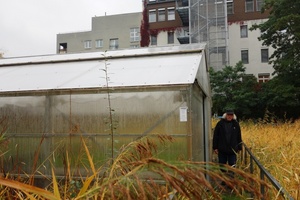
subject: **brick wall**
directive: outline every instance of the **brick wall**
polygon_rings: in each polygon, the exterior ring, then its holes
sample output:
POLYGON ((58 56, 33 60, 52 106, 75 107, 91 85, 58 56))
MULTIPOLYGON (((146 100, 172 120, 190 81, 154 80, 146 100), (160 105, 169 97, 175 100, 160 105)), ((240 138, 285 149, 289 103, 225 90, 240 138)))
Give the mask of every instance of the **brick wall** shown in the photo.
POLYGON ((235 0, 233 1, 234 7, 234 13, 232 14, 228 14, 228 22, 231 23, 244 21, 248 20, 263 19, 268 18, 269 14, 269 13, 267 10, 265 13, 261 13, 261 11, 257 11, 257 0, 253 0, 254 4, 254 8, 252 12, 247 12, 245 11, 246 5, 245 0, 235 0))

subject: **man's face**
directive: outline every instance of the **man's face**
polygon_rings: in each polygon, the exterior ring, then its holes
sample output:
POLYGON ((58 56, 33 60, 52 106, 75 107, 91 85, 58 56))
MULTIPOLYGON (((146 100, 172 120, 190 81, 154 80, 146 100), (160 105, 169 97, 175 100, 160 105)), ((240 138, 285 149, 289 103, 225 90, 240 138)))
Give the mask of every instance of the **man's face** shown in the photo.
POLYGON ((226 120, 228 121, 232 121, 233 119, 233 114, 226 114, 226 120))

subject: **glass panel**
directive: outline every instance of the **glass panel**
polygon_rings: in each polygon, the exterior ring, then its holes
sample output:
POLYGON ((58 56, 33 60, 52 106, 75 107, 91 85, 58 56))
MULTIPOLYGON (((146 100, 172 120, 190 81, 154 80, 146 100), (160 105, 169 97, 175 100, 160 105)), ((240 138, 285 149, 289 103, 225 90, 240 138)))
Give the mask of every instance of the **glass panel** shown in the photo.
POLYGON ((156 22, 156 10, 149 10, 149 22, 151 23, 152 22, 156 22))
POLYGON ((258 74, 258 79, 259 83, 261 83, 269 81, 270 77, 270 74, 258 74))
POLYGON ((91 40, 87 40, 85 41, 84 42, 84 48, 86 49, 90 49, 91 47, 91 40))
POLYGON ((29 96, 31 97, 0 97, 0 119, 5 118, 8 129, 7 128, 6 134, 23 134, 44 133, 44 124, 45 102, 45 96, 37 97, 29 96))
POLYGON ((110 39, 110 49, 113 50, 118 49, 119 44, 118 43, 118 38, 114 38, 116 39, 110 39))
POLYGON ((261 62, 266 63, 268 63, 269 62, 269 58, 268 49, 261 49, 261 62))
POLYGON ((245 3, 245 12, 253 12, 254 10, 254 0, 246 0, 245 3))
POLYGON ((248 64, 249 62, 248 50, 241 50, 241 59, 244 64, 248 64))
POLYGON ((157 45, 157 36, 155 36, 151 35, 151 45, 157 45))
POLYGON ((234 14, 234 9, 233 2, 228 2, 227 0, 227 14, 234 14))
POLYGON ((138 27, 134 28, 130 28, 130 42, 133 42, 141 40, 140 39, 140 32, 138 27))
POLYGON ((168 8, 168 20, 175 20, 175 8, 168 8))
POLYGON ((174 44, 174 32, 168 32, 168 44, 174 44))
POLYGON ((165 21, 165 9, 159 9, 158 12, 158 21, 165 21))
POLYGON ((256 11, 261 11, 264 4, 264 0, 257 0, 256 3, 256 11))
POLYGON ((240 26, 240 34, 241 38, 247 38, 248 36, 248 30, 247 25, 244 25, 240 26))
POLYGON ((194 87, 192 98, 192 149, 192 157, 193 161, 204 161, 204 156, 205 150, 204 152, 205 147, 204 138, 204 119, 203 112, 204 114, 204 109, 203 107, 198 105, 204 105, 203 102, 203 96, 201 90, 195 86, 194 87))
POLYGON ((103 47, 103 40, 101 39, 97 40, 96 40, 95 44, 96 48, 100 48, 103 47))
MULTIPOLYGON (((164 150, 158 157, 170 160, 179 158, 184 159, 188 158, 189 144, 186 136, 190 134, 189 121, 180 122, 180 107, 187 106, 188 99, 186 90, 179 88, 167 89, 169 90, 149 90, 145 89, 138 91, 124 91, 120 92, 114 91, 110 94, 110 109, 107 93, 96 91, 89 93, 77 94, 73 91, 69 94, 37 96, 25 96, 3 97, 0 100, 0 117, 5 119, 8 126, 7 135, 9 138, 8 146, 9 152, 5 154, 4 161, 7 172, 11 171, 18 173, 17 169, 27 173, 32 173, 34 164, 35 152, 40 149, 38 156, 37 170, 43 173, 50 174, 51 165, 47 160, 51 160, 55 167, 57 175, 63 175, 67 151, 73 171, 82 163, 88 165, 88 160, 82 142, 82 137, 89 148, 94 160, 96 166, 100 166, 109 159, 113 152, 118 153, 118 149, 124 144, 150 134, 166 134, 171 135, 175 138, 175 142, 164 146, 159 146, 159 151, 164 150), (111 108, 112 114, 111 122, 109 112, 111 108), (113 139, 110 127, 113 127, 113 139)), ((82 167, 78 168, 81 173, 86 174, 91 173, 82 167)))

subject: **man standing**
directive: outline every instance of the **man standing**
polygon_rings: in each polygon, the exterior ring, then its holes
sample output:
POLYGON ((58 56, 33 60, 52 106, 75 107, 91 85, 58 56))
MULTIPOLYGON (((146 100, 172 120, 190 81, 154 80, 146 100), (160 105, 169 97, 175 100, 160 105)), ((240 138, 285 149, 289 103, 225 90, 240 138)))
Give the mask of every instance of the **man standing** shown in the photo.
POLYGON ((242 148, 242 140, 240 127, 233 110, 227 110, 220 121, 217 124, 214 131, 213 142, 213 148, 214 152, 218 155, 218 159, 220 164, 227 164, 231 166, 235 166, 236 164, 237 158, 237 154, 242 148))

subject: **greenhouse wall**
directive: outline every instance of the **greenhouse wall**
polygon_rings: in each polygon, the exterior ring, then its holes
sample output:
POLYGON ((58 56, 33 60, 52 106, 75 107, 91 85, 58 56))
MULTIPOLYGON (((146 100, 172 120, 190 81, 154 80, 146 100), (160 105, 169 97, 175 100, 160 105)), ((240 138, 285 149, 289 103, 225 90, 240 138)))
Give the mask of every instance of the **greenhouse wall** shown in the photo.
MULTIPOLYGON (((100 167, 110 159, 113 153, 117 154, 120 147, 144 136, 150 136, 154 134, 164 134, 174 137, 174 142, 164 146, 160 146, 158 157, 169 162, 174 162, 178 160, 210 161, 211 142, 210 123, 210 97, 207 68, 203 48, 185 51, 176 49, 172 51, 168 46, 167 51, 162 57, 162 49, 150 49, 150 54, 145 54, 145 49, 140 50, 144 53, 138 57, 136 52, 128 58, 119 56, 122 51, 114 53, 119 55, 115 62, 113 56, 109 56, 110 63, 103 68, 99 67, 101 72, 114 72, 113 78, 118 72, 120 77, 124 74, 123 67, 129 65, 139 72, 139 76, 145 76, 144 80, 151 71, 148 67, 156 71, 156 64, 159 68, 170 67, 163 73, 156 74, 162 79, 173 80, 165 83, 149 84, 141 83, 134 86, 122 83, 124 85, 111 87, 108 81, 106 87, 85 87, 59 88, 23 90, 14 91, 1 88, 0 97, 0 117, 7 141, 4 151, 8 151, 2 156, 3 170, 7 172, 18 174, 35 174, 50 175, 53 166, 57 175, 64 175, 66 168, 66 160, 69 159, 73 169, 77 169, 77 175, 90 173, 85 167, 77 167, 81 164, 88 164, 88 160, 83 147, 82 141, 83 139, 91 153, 96 167, 100 167), (147 66, 147 73, 143 75, 142 66, 136 66, 135 62, 146 61, 150 58, 154 62, 151 66, 147 66), (175 59, 183 59, 185 55, 189 61, 192 54, 196 59, 191 59, 192 66, 183 61, 186 65, 180 67, 175 59), (192 71, 194 75, 189 74, 186 82, 177 82, 183 75, 185 70, 192 71), (179 73, 178 78, 169 79, 179 73), (179 72, 172 72, 172 66, 179 72), (152 52, 158 52, 154 56, 152 52)), ((4 76, 1 70, 12 71, 21 69, 26 72, 27 63, 19 63, 13 60, 11 66, 6 59, 0 66, 0 75, 4 76)), ((78 60, 66 62, 62 60, 51 64, 62 78, 65 72, 64 65, 78 64, 78 60)), ((43 63, 34 64, 42 72, 45 65, 50 66, 49 62, 43 63)), ((100 57, 97 61, 86 61, 87 65, 102 62, 100 57)), ((131 76, 128 80, 135 79, 131 76)))

